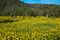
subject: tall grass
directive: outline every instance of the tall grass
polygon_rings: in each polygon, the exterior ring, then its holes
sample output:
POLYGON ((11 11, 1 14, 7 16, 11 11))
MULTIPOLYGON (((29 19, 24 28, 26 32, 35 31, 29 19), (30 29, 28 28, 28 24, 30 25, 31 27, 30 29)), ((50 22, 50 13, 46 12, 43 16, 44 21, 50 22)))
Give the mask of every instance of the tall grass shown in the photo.
POLYGON ((23 18, 19 16, 17 17, 9 17, 11 16, 7 17, 3 16, 4 17, 0 16, 0 40, 60 40, 60 18, 52 19, 54 18, 46 18, 42 16, 43 17, 25 17, 24 21, 23 18), (16 20, 17 20, 17 21, 16 22, 16 20))

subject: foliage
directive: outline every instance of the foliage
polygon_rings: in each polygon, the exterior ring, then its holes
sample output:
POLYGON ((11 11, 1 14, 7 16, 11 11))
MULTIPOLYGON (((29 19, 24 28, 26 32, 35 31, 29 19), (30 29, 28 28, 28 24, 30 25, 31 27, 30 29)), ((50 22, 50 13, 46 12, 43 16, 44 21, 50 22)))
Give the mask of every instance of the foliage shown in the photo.
POLYGON ((16 17, 6 16, 0 16, 0 40, 60 40, 60 18, 52 19, 54 18, 48 18, 46 20, 46 17, 41 16, 43 17, 37 16, 39 17, 33 17, 25 16, 25 19, 23 21, 22 16, 20 17, 21 16, 16 17), (7 22, 5 24, 4 20, 9 20, 13 20, 13 22, 9 21, 10 22, 5 21, 7 22), (19 21, 16 21, 17 20, 19 21), (1 22, 2 21, 4 22, 1 22))
POLYGON ((60 15, 60 5, 56 5, 52 4, 54 5, 50 4, 49 5, 47 4, 27 4, 21 1, 17 0, 0 0, 0 16, 3 16, 1 15, 6 16, 21 16, 23 11, 25 14, 23 15, 28 16, 47 16, 48 13, 48 17, 52 17, 50 16, 55 17, 59 17, 60 15))

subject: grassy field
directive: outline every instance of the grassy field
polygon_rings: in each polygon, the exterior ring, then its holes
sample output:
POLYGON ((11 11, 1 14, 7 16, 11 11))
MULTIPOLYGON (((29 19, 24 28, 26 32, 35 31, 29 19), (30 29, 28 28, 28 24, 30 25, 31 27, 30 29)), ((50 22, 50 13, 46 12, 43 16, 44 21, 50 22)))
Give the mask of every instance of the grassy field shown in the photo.
POLYGON ((46 18, 42 16, 40 17, 25 17, 25 19, 22 19, 24 18, 17 16, 19 17, 12 17, 8 16, 10 17, 0 16, 0 40, 60 40, 60 18, 54 18, 56 19, 50 18, 46 18))

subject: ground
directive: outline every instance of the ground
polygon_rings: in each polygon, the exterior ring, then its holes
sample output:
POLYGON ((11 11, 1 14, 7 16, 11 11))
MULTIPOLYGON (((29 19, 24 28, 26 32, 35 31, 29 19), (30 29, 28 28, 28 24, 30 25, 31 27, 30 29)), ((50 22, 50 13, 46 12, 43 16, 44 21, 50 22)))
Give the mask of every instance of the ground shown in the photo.
POLYGON ((25 16, 24 20, 22 16, 21 17, 19 16, 15 17, 7 16, 0 16, 0 40, 60 40, 60 18, 54 18, 56 19, 52 18, 47 18, 42 16, 40 17, 33 17, 25 16))

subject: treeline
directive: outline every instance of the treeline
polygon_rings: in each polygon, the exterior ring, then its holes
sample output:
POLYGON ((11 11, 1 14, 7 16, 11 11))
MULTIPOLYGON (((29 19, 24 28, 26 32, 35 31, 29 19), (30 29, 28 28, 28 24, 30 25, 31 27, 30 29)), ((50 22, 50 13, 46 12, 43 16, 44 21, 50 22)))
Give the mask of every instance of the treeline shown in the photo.
MULTIPOLYGON (((40 16, 53 17, 59 17, 60 15, 60 5, 53 5, 49 4, 51 5, 43 4, 38 5, 37 3, 37 5, 33 4, 33 5, 28 4, 24 4, 24 3, 18 0, 13 0, 13 2, 11 1, 12 2, 9 1, 6 5, 6 1, 4 1, 4 5, 2 5, 3 1, 3 0, 2 1, 0 4, 1 4, 0 7, 0 16, 32 16, 37 17, 35 16, 40 16), (10 6, 9 4, 10 2, 10 6)), ((1 1, 2 0, 0 0, 0 1, 1 1)))
POLYGON ((24 6, 15 6, 17 5, 10 7, 10 6, 4 9, 2 13, 0 13, 0 15, 5 16, 42 16, 51 17, 51 16, 55 17, 59 17, 60 15, 60 6, 54 6, 44 7, 44 9, 42 8, 39 9, 39 8, 25 7, 27 6, 22 7, 24 6))

